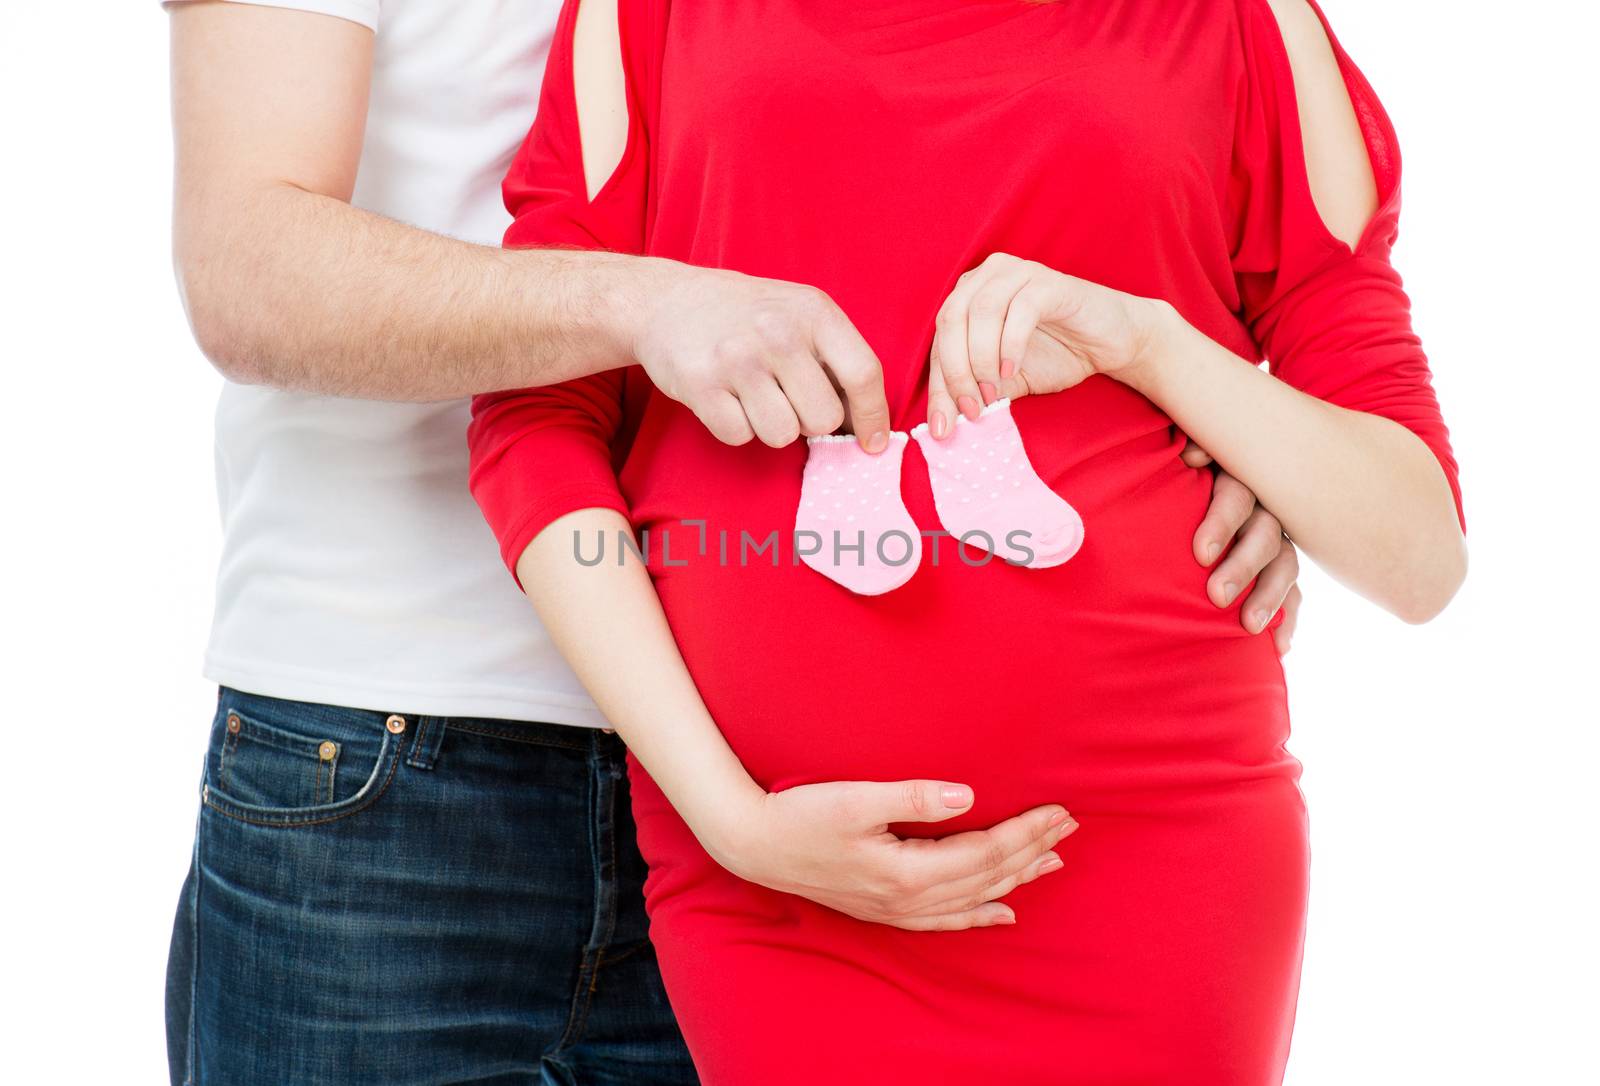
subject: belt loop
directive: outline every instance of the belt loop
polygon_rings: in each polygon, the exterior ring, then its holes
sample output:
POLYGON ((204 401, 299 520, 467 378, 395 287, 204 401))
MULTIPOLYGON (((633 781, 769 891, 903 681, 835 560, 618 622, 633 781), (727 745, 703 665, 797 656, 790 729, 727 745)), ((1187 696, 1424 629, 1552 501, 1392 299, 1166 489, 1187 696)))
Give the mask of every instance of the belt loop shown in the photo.
POLYGON ((446 727, 446 717, 420 716, 416 718, 417 725, 410 752, 406 760, 407 765, 418 769, 427 770, 433 769, 446 727))

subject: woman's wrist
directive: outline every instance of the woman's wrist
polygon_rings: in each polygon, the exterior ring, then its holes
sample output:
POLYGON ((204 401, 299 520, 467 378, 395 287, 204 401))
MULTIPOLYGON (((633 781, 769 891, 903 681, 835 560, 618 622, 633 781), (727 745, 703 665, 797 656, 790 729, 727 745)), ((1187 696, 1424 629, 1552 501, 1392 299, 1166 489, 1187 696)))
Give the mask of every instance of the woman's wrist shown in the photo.
POLYGON ((708 854, 720 865, 734 874, 745 878, 750 868, 750 860, 754 850, 760 846, 762 817, 768 793, 741 771, 736 779, 729 778, 715 785, 709 782, 696 788, 692 801, 674 804, 708 854))
POLYGON ((1129 296, 1128 302, 1132 310, 1133 333, 1124 356, 1112 366, 1102 368, 1101 372, 1137 391, 1159 404, 1159 390, 1175 359, 1179 357, 1184 333, 1193 330, 1171 304, 1162 299, 1129 296))

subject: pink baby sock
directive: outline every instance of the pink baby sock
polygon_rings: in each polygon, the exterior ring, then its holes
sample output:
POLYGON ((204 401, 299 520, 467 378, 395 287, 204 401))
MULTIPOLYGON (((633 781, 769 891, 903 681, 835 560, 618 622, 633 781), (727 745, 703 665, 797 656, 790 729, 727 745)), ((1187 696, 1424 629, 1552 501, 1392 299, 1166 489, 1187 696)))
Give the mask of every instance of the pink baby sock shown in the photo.
POLYGON ((809 453, 804 472, 795 533, 796 554, 811 568, 859 595, 879 595, 905 584, 919 567, 921 558, 921 534, 904 505, 900 491, 901 465, 909 437, 903 432, 891 432, 888 449, 876 455, 863 451, 854 436, 825 436, 808 438, 809 453))
POLYGON ((1078 513, 1038 477, 1027 457, 1007 398, 985 407, 975 422, 958 415, 952 433, 942 441, 933 438, 926 423, 911 431, 927 460, 936 508, 944 527, 954 536, 1013 563, 1039 569, 1061 565, 1073 556, 1083 541, 1084 529, 1078 513))

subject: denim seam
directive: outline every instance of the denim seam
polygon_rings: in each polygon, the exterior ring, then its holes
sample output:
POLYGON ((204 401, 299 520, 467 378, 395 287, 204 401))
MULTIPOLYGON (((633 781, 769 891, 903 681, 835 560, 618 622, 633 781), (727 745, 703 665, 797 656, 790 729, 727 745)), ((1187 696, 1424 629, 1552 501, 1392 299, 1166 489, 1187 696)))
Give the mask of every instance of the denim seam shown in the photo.
POLYGON ((616 811, 619 795, 618 778, 612 774, 612 768, 607 758, 606 772, 609 779, 606 789, 607 802, 601 827, 606 862, 602 868, 605 879, 603 901, 604 919, 602 936, 599 941, 603 958, 615 934, 617 907, 617 882, 618 876, 616 811))
POLYGON ((450 723, 451 729, 528 744, 583 752, 587 746, 580 742, 566 742, 542 737, 537 738, 509 730, 483 726, 452 719, 450 723))
POLYGON ((324 760, 319 758, 316 763, 313 795, 317 798, 319 804, 326 803, 330 804, 334 802, 335 789, 334 774, 334 763, 330 760, 324 760), (326 799, 322 798, 324 794, 324 777, 326 777, 326 799))
POLYGON ((650 947, 650 943, 646 940, 637 942, 619 951, 612 951, 608 948, 603 962, 604 966, 613 966, 650 947))
POLYGON ((230 757, 235 754, 242 729, 238 731, 229 731, 226 735, 222 748, 219 752, 218 763, 218 780, 219 788, 226 790, 227 769, 230 757))
POLYGON ((596 851, 596 915, 591 940, 596 950, 596 958, 589 985, 589 996, 593 996, 597 988, 601 969, 612 960, 608 954, 615 931, 617 897, 616 812, 618 797, 617 779, 605 751, 596 742, 595 749, 596 775, 601 783, 597 794, 601 800, 597 805, 595 823, 599 846, 596 851))
POLYGON ((577 982, 574 987, 567 1025, 561 1037, 550 1050, 550 1055, 555 1056, 576 1046, 586 1026, 594 987, 594 982, 603 959, 603 951, 592 951, 585 948, 577 982))
POLYGON ((400 745, 396 744, 394 751, 389 756, 389 770, 382 784, 369 796, 355 805, 324 817, 305 819, 290 817, 270 820, 250 817, 213 802, 208 792, 203 800, 204 804, 225 817, 248 824, 279 828, 296 828, 330 823, 355 814, 369 807, 383 795, 393 782, 401 757, 400 745))
POLYGON ((184 1086, 195 1086, 198 1075, 198 1034, 197 1025, 198 987, 200 946, 198 937, 200 888, 203 881, 202 862, 202 849, 203 827, 197 819, 192 862, 195 876, 191 894, 188 937, 190 941, 190 963, 188 1015, 186 1045, 186 1064, 184 1070, 184 1086))
POLYGON ((432 719, 426 715, 419 718, 417 730, 411 744, 406 760, 407 764, 417 768, 432 768, 431 760, 425 765, 423 757, 425 752, 424 741, 432 719))
POLYGON ((597 744, 591 741, 588 747, 588 766, 587 781, 591 862, 593 866, 594 915, 589 936, 583 950, 579 973, 574 987, 567 1026, 560 1039, 551 1050, 552 1055, 576 1045, 586 1025, 599 971, 604 962, 604 942, 595 937, 601 928, 600 917, 606 905, 600 859, 602 829, 602 811, 607 791, 599 768, 597 744))

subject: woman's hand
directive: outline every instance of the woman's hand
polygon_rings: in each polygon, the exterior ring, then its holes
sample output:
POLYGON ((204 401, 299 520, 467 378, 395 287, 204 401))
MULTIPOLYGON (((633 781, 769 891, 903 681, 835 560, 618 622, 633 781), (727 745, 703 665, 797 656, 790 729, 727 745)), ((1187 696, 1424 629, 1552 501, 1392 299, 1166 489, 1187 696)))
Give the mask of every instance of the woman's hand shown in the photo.
POLYGON ((1063 274, 1044 265, 1005 254, 995 254, 962 276, 937 315, 930 376, 929 425, 935 439, 948 434, 956 411, 974 419, 983 406, 999 398, 1066 390, 1098 372, 1114 376, 1140 362, 1164 304, 1063 274))
MULTIPOLYGON (((1062 391, 1094 374, 1125 375, 1140 364, 1164 316, 1162 303, 1105 287, 1008 254, 995 254, 962 277, 939 312, 930 368, 929 425, 936 439, 949 434, 956 410, 971 418, 996 398, 1062 391)), ((1261 506, 1250 489, 1217 465, 1212 502, 1192 541, 1196 560, 1212 570, 1206 594, 1218 608, 1232 605, 1246 585, 1256 582, 1240 613, 1241 624, 1251 633, 1261 632, 1281 606, 1286 616, 1273 632, 1279 655, 1288 652, 1302 595, 1297 586, 1298 556, 1276 516, 1261 506)), ((1181 457, 1192 468, 1212 467, 1212 457, 1190 441, 1181 457)))
POLYGON ((924 780, 896 782, 835 782, 807 785, 757 796, 752 803, 719 803, 719 825, 698 830, 702 843, 719 863, 743 879, 807 899, 856 918, 910 930, 953 930, 1015 923, 1015 912, 997 900, 1017 887, 1064 866, 1053 848, 1079 826, 1060 805, 1040 806, 985 830, 963 832, 936 839, 901 838, 888 831, 891 823, 937 823, 970 811, 974 796, 967 786, 924 780))

